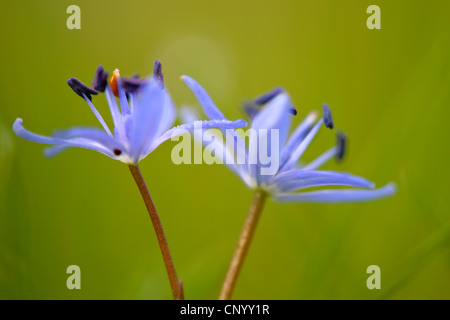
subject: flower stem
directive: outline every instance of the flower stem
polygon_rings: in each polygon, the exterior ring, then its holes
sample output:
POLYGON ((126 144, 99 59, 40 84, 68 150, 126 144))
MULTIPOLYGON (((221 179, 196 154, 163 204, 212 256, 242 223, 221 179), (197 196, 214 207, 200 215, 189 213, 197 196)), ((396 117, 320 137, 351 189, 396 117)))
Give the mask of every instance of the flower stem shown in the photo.
POLYGON ((180 300, 184 300, 183 284, 178 279, 165 235, 163 230, 162 225, 147 187, 138 166, 129 165, 130 170, 138 187, 150 216, 158 241, 165 265, 174 299, 180 300))
POLYGON ((235 286, 236 282, 254 233, 264 202, 266 196, 265 192, 261 190, 257 190, 254 196, 242 231, 236 248, 224 281, 220 295, 218 300, 227 300, 231 299, 232 293, 235 286))

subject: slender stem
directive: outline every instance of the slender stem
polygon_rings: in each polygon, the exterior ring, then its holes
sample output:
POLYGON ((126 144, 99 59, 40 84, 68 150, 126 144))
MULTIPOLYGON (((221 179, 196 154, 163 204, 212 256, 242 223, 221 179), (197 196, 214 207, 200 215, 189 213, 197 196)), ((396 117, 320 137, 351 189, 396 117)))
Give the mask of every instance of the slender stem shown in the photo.
POLYGON ((173 261, 171 256, 166 238, 163 230, 162 225, 151 197, 142 175, 138 166, 130 165, 129 164, 129 168, 135 180, 144 201, 152 222, 158 241, 165 265, 169 279, 170 284, 174 299, 184 299, 184 295, 182 282, 178 280, 173 261))
POLYGON ((264 202, 266 196, 265 192, 261 190, 257 190, 254 196, 243 228, 236 248, 228 270, 225 278, 219 298, 219 300, 227 300, 231 299, 232 293, 236 283, 239 273, 241 269, 254 233, 264 202))

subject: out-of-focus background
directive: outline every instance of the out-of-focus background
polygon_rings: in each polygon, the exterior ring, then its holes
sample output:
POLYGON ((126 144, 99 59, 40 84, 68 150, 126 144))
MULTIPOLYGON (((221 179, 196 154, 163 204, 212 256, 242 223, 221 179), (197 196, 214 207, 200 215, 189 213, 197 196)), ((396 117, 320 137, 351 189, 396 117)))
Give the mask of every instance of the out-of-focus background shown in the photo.
MULTIPOLYGON (((399 187, 395 197, 368 203, 331 205, 267 203, 233 297, 239 299, 450 299, 450 223, 448 196, 450 50, 448 13, 450 9, 449 1, 334 1, 52 1, 5 1, 0 12, 0 64, 0 299, 171 299, 171 292, 150 219, 127 167, 98 153, 80 149, 69 150, 54 158, 46 159, 42 152, 44 146, 19 139, 12 131, 13 121, 20 116, 29 130, 47 135, 57 128, 98 123, 86 104, 66 85, 67 78, 76 77, 89 84, 99 63, 110 71, 119 67, 122 75, 151 74, 155 58, 161 60, 167 87, 178 107, 185 105, 199 106, 191 92, 178 78, 185 73, 200 81, 229 119, 243 118, 240 107, 244 98, 252 98, 278 85, 288 90, 298 111, 294 126, 311 110, 320 110, 322 101, 331 105, 336 126, 349 135, 349 152, 343 164, 328 163, 326 169, 348 171, 374 181, 379 186, 394 180, 399 187), (368 30, 366 8, 373 3, 381 7, 381 30, 368 30), (68 30, 66 8, 73 3, 81 8, 81 30, 68 30), (368 290, 366 267, 377 264, 381 269, 381 290, 368 290), (81 269, 81 290, 67 290, 67 266, 78 265, 81 269)), ((184 281, 185 295, 191 299, 216 299, 253 195, 229 169, 222 165, 174 165, 169 155, 176 142, 168 141, 140 164, 165 229, 179 277, 184 281)), ((335 134, 323 128, 303 157, 308 161, 334 145, 335 134)), ((103 95, 93 98, 103 116, 111 124, 103 95)))

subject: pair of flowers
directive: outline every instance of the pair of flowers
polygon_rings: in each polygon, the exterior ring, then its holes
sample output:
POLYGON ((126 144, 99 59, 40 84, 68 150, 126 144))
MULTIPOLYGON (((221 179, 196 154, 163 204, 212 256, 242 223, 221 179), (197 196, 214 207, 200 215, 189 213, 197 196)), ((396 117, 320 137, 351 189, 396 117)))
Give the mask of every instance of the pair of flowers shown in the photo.
MULTIPOLYGON (((215 140, 207 143, 223 155, 227 154, 227 164, 242 180, 246 185, 255 190, 255 195, 224 282, 219 299, 230 299, 252 238, 267 194, 278 201, 316 202, 327 203, 350 202, 374 200, 394 194, 396 188, 393 182, 375 190, 374 184, 364 178, 340 172, 316 170, 332 158, 343 159, 346 140, 344 134, 338 134, 337 144, 308 164, 299 165, 300 158, 322 126, 332 129, 334 125, 330 109, 327 105, 323 104, 323 116, 318 119, 318 112, 311 112, 289 137, 291 119, 298 112, 292 105, 289 95, 282 88, 276 88, 246 104, 245 109, 251 120, 251 131, 248 148, 244 139, 237 134, 233 135, 236 140, 231 151, 227 141, 215 140), (271 174, 261 174, 265 165, 255 153, 259 149, 254 147, 262 137, 257 132, 276 130, 276 144, 265 141, 269 154, 278 156, 278 170, 271 174), (330 189, 297 193, 292 191, 334 185, 356 187, 349 189, 330 189), (245 155, 243 164, 234 157, 235 152, 245 155)), ((116 69, 110 79, 102 67, 98 67, 91 88, 75 78, 68 79, 68 83, 75 93, 83 98, 97 118, 103 129, 88 127, 76 127, 55 132, 49 137, 32 133, 24 128, 22 119, 18 118, 13 125, 14 132, 23 139, 50 145, 44 152, 48 157, 72 147, 79 147, 97 151, 128 165, 145 203, 154 227, 169 279, 174 299, 184 299, 183 283, 178 279, 159 217, 139 168, 138 163, 165 141, 173 137, 198 128, 196 114, 189 109, 183 112, 184 124, 171 128, 176 119, 176 110, 164 85, 161 63, 157 60, 151 77, 142 80, 136 77, 122 78, 116 69), (92 97, 100 92, 105 92, 115 129, 110 129, 92 102, 92 97)), ((180 77, 193 92, 209 120, 204 120, 201 124, 203 130, 214 128, 226 130, 247 126, 246 120, 229 121, 216 106, 204 88, 188 75, 180 77)))
MULTIPOLYGON (((164 85, 160 62, 156 60, 153 74, 149 79, 121 78, 117 69, 108 82, 108 74, 99 65, 91 89, 75 78, 68 79, 68 83, 75 92, 85 100, 101 124, 103 130, 91 127, 77 127, 54 132, 52 136, 48 137, 32 133, 24 128, 22 119, 18 118, 14 123, 13 130, 21 138, 35 142, 53 145, 45 150, 46 156, 52 156, 71 147, 79 147, 94 150, 127 164, 136 165, 162 143, 172 137, 195 129, 195 114, 186 111, 183 116, 189 122, 170 129, 176 118, 175 107, 164 85), (103 118, 92 103, 92 95, 97 95, 100 91, 105 93, 114 125, 114 131, 110 130, 103 118), (118 97, 120 108, 115 98, 118 97)), ((251 101, 246 107, 251 120, 251 127, 254 131, 275 129, 279 130, 279 150, 270 150, 280 155, 279 168, 274 175, 260 175, 261 163, 248 164, 251 156, 243 139, 238 138, 237 145, 245 155, 245 165, 234 162, 226 164, 252 189, 262 188, 279 201, 328 202, 347 202, 372 200, 395 193, 395 184, 390 184, 378 189, 374 189, 374 184, 366 179, 346 173, 316 170, 330 159, 334 157, 342 159, 345 148, 345 135, 339 134, 336 145, 313 161, 303 166, 297 165, 300 158, 322 126, 333 129, 333 122, 328 105, 323 104, 323 116, 319 120, 316 112, 310 113, 288 138, 291 120, 297 112, 292 106, 289 96, 283 89, 277 88, 251 101), (363 189, 336 189, 296 193, 291 191, 327 185, 342 185, 363 189)), ((216 106, 206 91, 192 77, 182 76, 181 78, 195 94, 209 120, 202 123, 202 129, 216 128, 227 129, 247 126, 243 120, 229 121, 216 106)), ((222 148, 226 153, 227 147, 226 142, 215 148, 222 148)), ((249 145, 258 138, 250 135, 249 145)))

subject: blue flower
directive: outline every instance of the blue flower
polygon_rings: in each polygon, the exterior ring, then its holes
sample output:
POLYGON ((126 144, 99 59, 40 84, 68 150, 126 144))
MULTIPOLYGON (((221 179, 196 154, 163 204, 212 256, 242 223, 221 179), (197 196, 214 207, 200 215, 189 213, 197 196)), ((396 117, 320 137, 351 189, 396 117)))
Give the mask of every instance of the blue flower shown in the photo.
MULTIPOLYGON (((221 150, 227 159, 226 163, 232 171, 236 173, 249 188, 267 191, 276 201, 312 202, 327 203, 352 202, 373 200, 392 195, 397 191, 393 182, 375 190, 374 183, 363 178, 348 173, 331 171, 317 170, 324 164, 333 157, 339 160, 344 156, 346 136, 339 132, 336 145, 308 164, 300 164, 299 160, 322 126, 332 129, 334 125, 329 107, 324 103, 323 108, 323 116, 318 120, 318 112, 311 112, 289 136, 292 115, 296 115, 297 111, 292 105, 289 95, 282 88, 277 88, 245 105, 245 109, 252 120, 248 148, 243 138, 238 134, 233 134, 234 141, 230 145, 230 141, 223 142, 217 141, 211 142, 216 150, 221 150), (263 162, 258 154, 259 142, 265 142, 269 154, 277 156, 277 168, 267 175, 268 164, 263 162), (327 186, 345 186, 359 188, 341 189, 326 189, 317 191, 299 192, 292 192, 309 188, 327 186), (258 132, 270 132, 275 128, 276 134, 275 141, 270 137, 259 136, 258 132), (240 162, 236 156, 239 152, 244 157, 244 163, 240 162)), ((225 120, 226 118, 216 106, 206 91, 193 79, 187 76, 182 76, 183 80, 196 96, 209 119, 225 120)), ((184 119, 194 120, 197 116, 190 110, 184 110, 184 119)))
MULTIPOLYGON (((69 129, 54 132, 52 136, 48 137, 33 133, 23 128, 23 119, 17 118, 13 125, 13 130, 21 138, 35 142, 52 145, 45 149, 45 155, 52 156, 71 147, 77 147, 94 150, 130 165, 135 165, 144 158, 162 143, 175 135, 194 130, 195 123, 186 123, 168 130, 175 122, 176 111, 173 103, 164 85, 160 62, 156 60, 153 75, 146 79, 138 79, 137 77, 121 78, 117 68, 108 83, 108 74, 99 65, 91 88, 85 86, 80 80, 73 78, 68 80, 69 86, 86 101, 102 126, 104 130, 93 127, 74 127, 69 129), (104 92, 108 103, 115 129, 111 130, 93 104, 91 95, 96 95, 100 92, 104 92), (120 108, 115 98, 118 97, 120 108)), ((202 122, 203 128, 228 128, 246 126, 246 122, 242 120, 232 121, 214 120, 202 122)))

